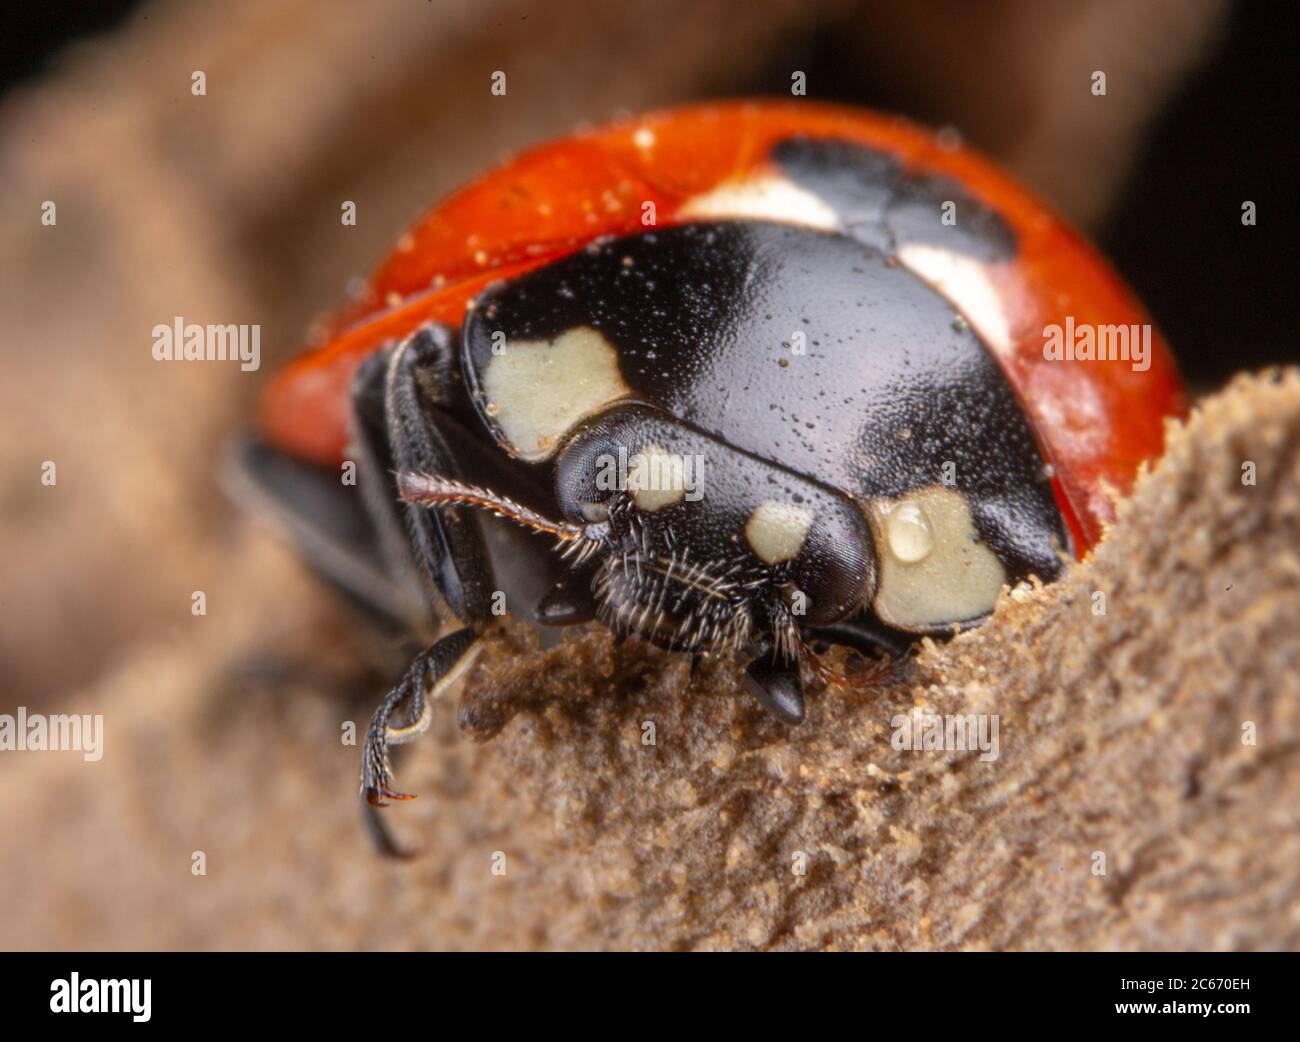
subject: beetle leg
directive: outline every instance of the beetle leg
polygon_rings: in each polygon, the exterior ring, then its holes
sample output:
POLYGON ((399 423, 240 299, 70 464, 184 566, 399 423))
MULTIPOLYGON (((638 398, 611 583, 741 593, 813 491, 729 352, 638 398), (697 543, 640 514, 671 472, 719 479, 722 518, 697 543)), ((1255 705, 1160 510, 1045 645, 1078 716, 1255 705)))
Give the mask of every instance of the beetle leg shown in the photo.
POLYGON ((361 785, 364 797, 371 806, 385 806, 388 799, 410 800, 411 795, 393 790, 389 746, 406 742, 427 730, 431 721, 433 705, 473 664, 482 646, 475 631, 466 627, 440 639, 416 657, 403 678, 382 702, 372 718, 365 737, 361 785), (396 725, 391 718, 403 703, 408 704, 404 722, 396 725))
POLYGON ((746 669, 745 676, 749 690, 763 707, 785 723, 794 724, 802 723, 805 715, 802 681, 799 662, 795 660, 784 660, 770 653, 770 649, 764 647, 746 669))
MULTIPOLYGON (((391 350, 384 378, 384 406, 387 444, 392 466, 398 473, 415 472, 458 478, 461 467, 449 444, 450 419, 443 414, 451 401, 454 345, 449 327, 430 323, 391 350)), ((396 507, 405 514, 405 527, 417 560, 429 584, 441 595, 453 615, 470 626, 483 626, 492 619, 491 599, 495 586, 484 539, 476 520, 456 507, 432 511, 419 504, 406 503, 396 507)), ((397 499, 396 486, 386 489, 391 503, 397 499)))
POLYGON ((539 623, 549 626, 567 626, 591 621, 597 617, 597 605, 592 590, 592 568, 583 568, 563 573, 543 597, 534 610, 534 617, 539 623))
POLYGON ((395 463, 388 436, 387 376, 394 351, 389 349, 369 356, 360 366, 354 378, 351 395, 352 417, 349 453, 356 463, 358 488, 362 504, 374 530, 377 547, 391 577, 405 588, 414 591, 419 602, 419 614, 412 621, 412 630, 431 636, 436 630, 442 614, 430 596, 421 569, 414 558, 403 509, 399 502, 393 477, 395 463))
POLYGON ((252 437, 241 436, 230 441, 220 476, 230 495, 266 517, 291 538, 312 568, 334 584, 377 625, 388 632, 432 632, 425 595, 408 548, 402 547, 406 567, 397 567, 385 547, 378 523, 383 517, 366 508, 358 488, 343 484, 338 469, 306 463, 287 455, 252 437))
POLYGON ((907 635, 888 628, 864 614, 852 619, 817 627, 809 627, 803 630, 804 639, 847 646, 870 657, 878 657, 883 653, 896 662, 906 656, 912 648, 912 641, 907 635))
POLYGON ((409 796, 394 789, 389 746, 410 740, 428 729, 434 702, 467 670, 477 656, 479 631, 491 620, 492 572, 482 534, 474 519, 452 510, 434 512, 399 499, 394 473, 415 472, 456 475, 460 468, 451 448, 450 423, 443 410, 451 401, 453 362, 451 330, 431 324, 362 366, 353 389, 353 436, 367 508, 374 517, 387 556, 395 569, 416 567, 421 575, 431 615, 438 619, 437 596, 464 626, 423 650, 375 711, 364 740, 361 786, 371 830, 382 853, 401 854, 371 809, 409 796), (392 719, 405 706, 400 723, 392 719))

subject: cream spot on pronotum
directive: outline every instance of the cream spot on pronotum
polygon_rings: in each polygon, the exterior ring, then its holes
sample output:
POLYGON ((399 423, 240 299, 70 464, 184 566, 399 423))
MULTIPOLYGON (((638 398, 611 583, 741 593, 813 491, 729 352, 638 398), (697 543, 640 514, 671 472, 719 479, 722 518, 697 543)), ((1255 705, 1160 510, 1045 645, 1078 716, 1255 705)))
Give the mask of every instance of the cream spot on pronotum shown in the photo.
POLYGON ((772 566, 795 558, 802 548, 812 524, 814 515, 812 508, 774 500, 765 500, 754 510, 745 527, 745 536, 752 550, 761 559, 772 566))
POLYGON ((502 354, 492 356, 482 376, 482 388, 486 399, 484 410, 498 427, 509 449, 517 456, 534 462, 552 457, 564 435, 581 420, 631 392, 620 374, 617 350, 598 332, 588 327, 576 327, 549 341, 508 341, 502 354))
POLYGON ((679 210, 679 215, 689 217, 769 220, 806 226, 827 231, 840 231, 840 221, 834 209, 813 193, 776 174, 766 173, 739 180, 726 181, 707 192, 689 199, 679 210))
POLYGON ((876 534, 879 573, 873 607, 882 621, 902 629, 916 630, 979 618, 991 611, 1007 575, 1000 559, 979 539, 966 498, 957 490, 937 485, 917 490, 895 500, 876 500, 870 507, 876 534))

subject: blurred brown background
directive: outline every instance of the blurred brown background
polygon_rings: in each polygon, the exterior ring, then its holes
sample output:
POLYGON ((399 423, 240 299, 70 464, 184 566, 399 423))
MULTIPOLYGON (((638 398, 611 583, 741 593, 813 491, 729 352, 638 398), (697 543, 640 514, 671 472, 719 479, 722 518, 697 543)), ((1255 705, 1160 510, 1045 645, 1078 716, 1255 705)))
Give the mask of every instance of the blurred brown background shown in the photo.
MULTIPOLYGON (((195 834, 197 808, 183 794, 198 781, 236 832, 317 813, 350 820, 355 751, 330 742, 340 713, 365 714, 388 661, 282 545, 227 504, 214 478, 222 438, 248 419, 258 386, 422 206, 517 148, 623 112, 715 96, 787 93, 791 70, 806 70, 811 98, 869 104, 958 129, 1096 237, 1154 312, 1196 389, 1209 392, 1237 370, 1296 358, 1294 80, 1286 45, 1296 37, 1291 5, 1162 0, 1023 3, 684 2, 611 3, 276 1, 47 5, 5 12, 5 94, 0 102, 1 409, 9 433, 0 449, 1 707, 106 713, 106 762, 85 769, 66 756, 0 755, 1 860, 9 894, 37 895, 0 922, 0 945, 316 946, 403 943, 399 935, 324 927, 310 908, 269 916, 286 898, 264 893, 256 917, 238 894, 256 873, 201 890, 170 924, 127 922, 111 909, 165 861, 187 876, 189 852, 218 842, 195 834), (153 362, 151 328, 178 315, 191 322, 261 323, 263 371, 153 362), (492 97, 488 79, 497 68, 509 73, 508 96, 492 97), (340 226, 341 201, 357 202, 358 226, 340 226), (1088 92, 1092 70, 1108 73, 1106 98, 1088 92), (208 616, 190 615, 192 591, 208 593, 208 616), (39 484, 44 460, 58 463, 58 486, 39 484), (1260 223, 1244 229, 1239 207, 1255 200, 1260 223), (57 202, 57 226, 41 226, 43 201, 57 202), (193 71, 206 73, 207 95, 191 94, 193 71), (324 742, 292 747, 302 728, 324 742)), ((326 867, 308 845, 297 852, 332 880, 341 903, 371 870, 361 841, 326 867)), ((471 944, 451 926, 420 943, 471 944)))

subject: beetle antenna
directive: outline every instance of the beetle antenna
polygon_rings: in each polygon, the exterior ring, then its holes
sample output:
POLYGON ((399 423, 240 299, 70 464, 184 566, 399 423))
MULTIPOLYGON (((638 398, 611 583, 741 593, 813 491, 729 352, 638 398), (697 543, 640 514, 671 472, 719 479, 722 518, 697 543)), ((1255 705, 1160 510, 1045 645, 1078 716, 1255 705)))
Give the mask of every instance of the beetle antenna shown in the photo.
POLYGON ((592 540, 584 526, 564 521, 555 521, 508 498, 481 487, 465 484, 449 478, 422 473, 405 471, 397 473, 397 480, 402 499, 408 503, 431 506, 450 504, 463 504, 485 509, 525 527, 552 535, 564 543, 592 540))

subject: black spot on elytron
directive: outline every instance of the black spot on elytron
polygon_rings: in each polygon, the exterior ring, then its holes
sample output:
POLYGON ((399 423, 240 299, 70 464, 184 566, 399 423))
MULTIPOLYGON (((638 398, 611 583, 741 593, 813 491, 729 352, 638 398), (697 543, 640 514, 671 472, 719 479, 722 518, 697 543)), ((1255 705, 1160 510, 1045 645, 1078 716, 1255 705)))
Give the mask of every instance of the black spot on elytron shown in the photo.
POLYGON ((743 451, 860 499, 898 496, 921 487, 943 484, 947 472, 970 503, 979 533, 1004 562, 1013 581, 1033 573, 1048 581, 1062 570, 1056 548, 1069 545, 1031 428, 1000 368, 971 328, 953 323, 953 306, 903 267, 889 265, 882 254, 847 236, 767 221, 701 222, 600 243, 485 292, 464 325, 464 369, 473 389, 492 358, 492 333, 501 330, 508 341, 549 340, 578 325, 598 329, 617 350, 622 375, 636 397, 743 451))
POLYGON ((893 253, 903 244, 927 244, 986 261, 1003 261, 1015 255, 1016 236, 999 214, 967 191, 958 181, 938 175, 910 175, 895 156, 839 140, 793 137, 777 143, 769 154, 789 179, 819 197, 836 212, 849 236, 884 253, 893 253), (942 224, 943 207, 946 202, 953 202, 955 224, 942 224))

